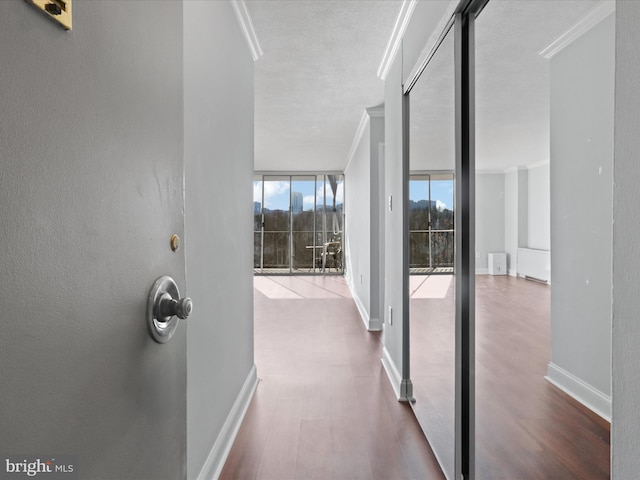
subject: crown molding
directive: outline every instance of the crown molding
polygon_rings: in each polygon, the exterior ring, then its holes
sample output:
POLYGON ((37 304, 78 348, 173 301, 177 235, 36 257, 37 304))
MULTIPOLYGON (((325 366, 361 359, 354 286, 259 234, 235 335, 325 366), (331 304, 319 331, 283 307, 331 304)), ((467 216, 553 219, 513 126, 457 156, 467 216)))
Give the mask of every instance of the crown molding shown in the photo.
POLYGON ((366 108, 366 111, 370 118, 377 118, 384 117, 384 104, 379 106, 366 108))
POLYGON ((615 12, 615 0, 604 0, 597 5, 576 24, 560 36, 538 54, 549 60, 559 52, 565 48, 588 31, 610 15, 615 12))
POLYGON ((536 168, 545 166, 550 165, 550 160, 548 159, 543 161, 532 164, 530 164, 526 166, 527 170, 530 170, 536 168))
POLYGON ((525 165, 518 165, 520 166, 515 166, 509 167, 503 170, 503 173, 508 174, 506 173, 510 173, 526 170, 529 168, 525 165))
POLYGON ((412 16, 418 0, 403 0, 400 11, 397 18, 381 62, 377 72, 377 76, 384 81, 388 74, 392 63, 400 47, 401 43, 409 22, 412 16))
POLYGON ((255 61, 263 55, 263 51, 262 50, 254 29, 252 23, 249 13, 244 0, 229 0, 232 6, 244 37, 250 49, 253 60, 255 61))
POLYGON ((347 162, 344 171, 347 171, 354 156, 358 146, 360 142, 369 123, 370 117, 367 109, 365 109, 362 114, 359 125, 358 126, 351 146, 347 158, 347 162))

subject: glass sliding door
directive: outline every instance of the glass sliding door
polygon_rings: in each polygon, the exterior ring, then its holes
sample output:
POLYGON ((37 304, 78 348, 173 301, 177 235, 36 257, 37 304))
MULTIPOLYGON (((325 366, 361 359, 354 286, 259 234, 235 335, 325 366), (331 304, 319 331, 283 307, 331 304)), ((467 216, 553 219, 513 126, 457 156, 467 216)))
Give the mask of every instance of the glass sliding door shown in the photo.
POLYGON ((429 236, 432 273, 453 273, 455 244, 454 229, 454 183, 453 174, 441 173, 430 175, 430 215, 429 236))
POLYGON ((453 194, 454 190, 453 173, 429 173, 427 174, 411 174, 410 181, 409 230, 410 251, 409 256, 411 274, 453 274, 454 250, 454 215, 453 194))
POLYGON ((291 178, 287 176, 264 176, 263 187, 263 216, 264 220, 262 248, 262 271, 268 269, 275 273, 290 273, 291 231, 291 178))
POLYGON ((343 273, 342 255, 344 218, 344 176, 340 174, 323 174, 321 175, 258 175, 254 179, 254 273, 271 274, 292 274, 343 273))
POLYGON ((253 205, 254 227, 253 231, 254 237, 254 270, 258 271, 262 269, 263 237, 263 211, 262 207, 263 203, 263 181, 262 176, 256 176, 253 181, 253 191, 254 201, 253 205))
POLYGON ((410 271, 413 274, 423 274, 432 271, 432 262, 429 237, 430 219, 430 176, 427 174, 422 175, 414 174, 410 177, 409 233, 410 253, 409 251, 410 271))
POLYGON ((313 271, 316 262, 316 258, 319 254, 314 246, 315 228, 315 205, 316 201, 315 188, 316 182, 315 176, 293 176, 291 180, 291 217, 292 221, 291 240, 292 243, 291 248, 292 256, 291 261, 292 271, 305 272, 313 271))
POLYGON ((324 184, 325 200, 324 210, 325 218, 325 240, 323 253, 324 257, 323 267, 324 271, 329 271, 342 272, 342 249, 343 227, 343 217, 344 179, 342 175, 326 175, 324 184))

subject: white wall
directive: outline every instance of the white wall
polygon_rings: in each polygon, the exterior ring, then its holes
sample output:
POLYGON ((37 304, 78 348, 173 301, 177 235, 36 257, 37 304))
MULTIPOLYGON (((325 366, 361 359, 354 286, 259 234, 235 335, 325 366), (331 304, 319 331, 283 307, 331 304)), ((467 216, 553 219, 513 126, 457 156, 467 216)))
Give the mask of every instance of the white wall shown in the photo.
POLYGON ((384 311, 384 217, 380 212, 384 213, 385 202, 384 197, 384 107, 376 107, 367 111, 371 117, 370 121, 371 179, 371 203, 370 207, 371 229, 370 235, 371 243, 370 259, 371 267, 370 304, 371 308, 369 330, 381 330, 383 321, 384 311))
POLYGON ((528 168, 528 189, 527 222, 528 226, 527 230, 528 236, 527 247, 533 249, 550 250, 550 165, 548 163, 528 168))
POLYGON ((640 250, 637 245, 637 240, 640 236, 640 212, 637 206, 640 181, 640 163, 637 158, 640 147, 640 92, 637 87, 640 76, 640 36, 638 28, 640 21, 640 2, 630 1, 618 1, 616 14, 615 149, 614 176, 615 181, 613 211, 615 221, 613 231, 613 344, 613 422, 611 432, 612 466, 612 479, 617 480, 636 478, 640 469, 640 435, 640 416, 638 412, 638 400, 640 396, 640 376, 638 370, 640 359, 640 298, 637 291, 640 284, 640 250))
POLYGON ((518 247, 528 247, 529 235, 529 222, 528 218, 529 210, 529 173, 528 169, 518 169, 518 218, 518 247))
POLYGON ((614 110, 614 18, 610 16, 557 54, 551 61, 551 160, 550 164, 551 220, 551 269, 552 273, 551 312, 552 354, 548 375, 550 379, 605 416, 609 414, 609 396, 611 392, 611 297, 613 128, 614 110))
POLYGON ((253 155, 253 60, 229 2, 186 1, 184 5, 184 109, 186 210, 185 215, 185 241, 187 265, 187 294, 197 301, 188 324, 187 454, 188 478, 197 478, 201 471, 203 477, 212 478, 221 466, 234 433, 256 381, 253 353, 252 195, 253 155))
POLYGON ((345 182, 347 186, 345 190, 345 233, 344 246, 345 276, 350 286, 352 294, 367 328, 371 317, 371 300, 370 296, 371 274, 371 168, 371 152, 370 143, 371 135, 368 123, 352 158, 345 170, 345 182))
POLYGON ((408 320, 409 310, 404 301, 403 244, 403 208, 404 182, 403 178, 402 111, 403 94, 402 89, 402 56, 398 55, 393 62, 385 83, 385 182, 384 201, 386 206, 384 252, 385 272, 385 298, 383 335, 384 353, 383 363, 398 399, 404 397, 407 392, 403 390, 401 385, 403 364, 403 323, 408 320), (389 323, 389 307, 392 308, 393 324, 389 323), (389 197, 392 197, 392 211, 388 209, 389 197))
POLYGON ((509 275, 515 276, 517 272, 518 227, 518 170, 511 170, 504 173, 504 196, 505 198, 504 211, 505 240, 504 241, 507 258, 507 266, 509 275))
POLYGON ((380 208, 381 195, 385 192, 381 189, 380 154, 380 145, 384 140, 384 110, 381 106, 367 109, 367 124, 353 155, 345 170, 345 181, 349 183, 345 195, 346 226, 345 231, 345 276, 350 286, 351 291, 367 330, 378 330, 382 328, 380 292, 381 261, 380 244, 381 231, 380 208))
POLYGON ((487 273, 488 265, 488 253, 499 253, 505 251, 505 175, 500 173, 485 173, 479 172, 476 176, 476 273, 487 273))

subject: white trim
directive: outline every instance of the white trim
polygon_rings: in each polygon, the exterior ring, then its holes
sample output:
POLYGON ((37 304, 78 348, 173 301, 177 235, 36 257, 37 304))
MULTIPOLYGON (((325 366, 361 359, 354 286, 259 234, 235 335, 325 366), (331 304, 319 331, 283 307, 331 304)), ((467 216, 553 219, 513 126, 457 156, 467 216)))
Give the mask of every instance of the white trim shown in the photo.
POLYGON ((218 479, 245 415, 256 389, 258 383, 256 366, 253 365, 235 402, 208 456, 197 477, 198 480, 205 480, 218 479))
POLYGON ((355 303, 365 327, 369 331, 381 331, 381 323, 379 319, 371 319, 363 303, 354 288, 352 284, 351 279, 347 279, 347 283, 349 287, 352 297, 355 303))
POLYGON ((379 118, 384 117, 385 110, 384 109, 384 105, 380 105, 380 106, 365 108, 368 114, 371 118, 379 118))
POLYGON ((550 160, 548 159, 543 161, 528 165, 526 166, 527 170, 531 170, 532 169, 550 165, 550 160))
POLYGON ((506 174, 508 173, 512 173, 524 170, 528 169, 527 168, 527 166, 519 165, 521 166, 514 166, 504 169, 504 173, 506 174))
POLYGON ((256 34, 246 5, 244 0, 229 0, 232 6, 244 37, 246 40, 252 55, 253 60, 256 61, 259 57, 263 55, 263 52, 256 34))
POLYGON ((489 274, 488 269, 489 268, 476 268, 475 273, 477 275, 487 275, 489 274))
POLYGON ((508 275, 512 277, 518 277, 517 270, 515 269, 509 269, 508 271, 508 275))
POLYGON ((369 123, 370 117, 366 109, 363 112, 353 140, 352 144, 348 153, 346 166, 343 172, 347 171, 354 156, 358 146, 360 142, 369 123))
POLYGON ((508 172, 505 171, 507 170, 495 169, 486 169, 482 170, 476 170, 476 175, 502 175, 508 172))
POLYGON ((403 2, 385 51, 376 75, 383 81, 385 81, 394 59, 400 47, 404 35, 417 3, 417 0, 403 0, 403 2))
POLYGON ((577 39, 606 18, 611 14, 615 12, 615 1, 611 0, 604 0, 597 5, 577 23, 555 40, 548 46, 538 53, 546 59, 550 59, 577 39))
POLYGON ((385 371, 393 389, 396 397, 399 401, 403 399, 401 392, 402 377, 394 362, 385 346, 383 349, 383 356, 381 360, 385 371))
POLYGON ((582 404, 607 421, 611 423, 611 397, 605 394, 574 375, 551 362, 548 365, 546 380, 582 404))
MULTIPOLYGON (((404 93, 406 93, 409 86, 414 86, 425 67, 425 62, 436 52, 433 50, 439 48, 438 40, 444 40, 441 36, 452 19, 459 4, 459 0, 450 0, 448 7, 431 34, 409 74, 406 78, 403 78, 405 89, 404 93)), ((449 33, 446 31, 445 36, 449 33)))
POLYGON ((382 330, 382 321, 378 318, 370 318, 369 321, 369 326, 367 330, 371 332, 380 331, 382 330))

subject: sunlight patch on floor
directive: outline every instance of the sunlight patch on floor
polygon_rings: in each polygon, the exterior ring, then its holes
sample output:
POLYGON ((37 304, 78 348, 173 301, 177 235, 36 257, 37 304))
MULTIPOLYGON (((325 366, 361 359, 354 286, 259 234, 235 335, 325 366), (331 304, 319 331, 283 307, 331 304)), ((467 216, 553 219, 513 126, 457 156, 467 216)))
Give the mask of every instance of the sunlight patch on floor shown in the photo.
POLYGON ((273 299, 290 299, 303 298, 294 291, 273 280, 272 278, 260 276, 254 276, 254 288, 268 298, 273 299))
POLYGON ((410 284, 411 298, 418 299, 441 299, 445 298, 452 283, 453 277, 452 275, 440 275, 424 276, 412 275, 410 278, 410 284))

